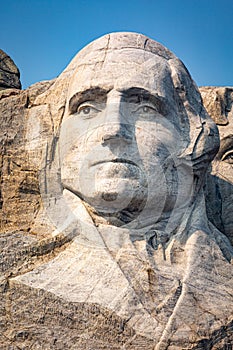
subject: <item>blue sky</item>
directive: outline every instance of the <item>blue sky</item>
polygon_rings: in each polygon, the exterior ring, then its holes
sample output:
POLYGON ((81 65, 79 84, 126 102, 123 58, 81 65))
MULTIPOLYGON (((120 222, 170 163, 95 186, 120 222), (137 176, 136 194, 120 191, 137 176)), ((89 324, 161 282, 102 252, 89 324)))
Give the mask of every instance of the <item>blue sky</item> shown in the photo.
POLYGON ((60 74, 74 56, 81 48, 94 39, 106 33, 117 31, 133 31, 142 33, 162 43, 177 55, 185 64, 198 85, 227 86, 233 86, 233 0, 102 0, 0 0, 0 21, 1 25, 0 38, 0 48, 12 57, 19 68, 21 73, 21 81, 24 88, 36 82, 53 78, 60 74))

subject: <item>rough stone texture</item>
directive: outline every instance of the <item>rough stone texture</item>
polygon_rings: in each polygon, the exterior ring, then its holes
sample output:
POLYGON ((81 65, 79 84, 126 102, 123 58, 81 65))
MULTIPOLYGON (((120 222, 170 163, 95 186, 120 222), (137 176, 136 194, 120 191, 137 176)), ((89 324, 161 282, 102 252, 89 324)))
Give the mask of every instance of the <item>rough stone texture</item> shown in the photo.
POLYGON ((21 89, 20 74, 19 70, 18 69, 11 58, 3 51, 0 48, 0 90, 6 89, 10 88, 21 89))
POLYGON ((220 138, 220 147, 219 151, 211 165, 208 173, 206 185, 207 199, 207 213, 210 220, 214 223, 217 228, 227 235, 233 244, 233 173, 233 87, 202 87, 200 89, 205 107, 218 126, 220 138))
POLYGON ((40 166, 34 167, 28 158, 28 153, 25 147, 26 142, 27 120, 31 104, 37 95, 42 92, 50 86, 53 82, 43 82, 34 85, 27 90, 21 91, 14 89, 8 89, 0 92, 0 104, 1 126, 0 132, 1 146, 1 187, 0 191, 1 195, 1 211, 0 215, 1 225, 1 230, 14 230, 17 228, 27 231, 30 226, 30 222, 34 219, 34 212, 38 209, 40 200, 40 194, 38 180, 38 170, 40 166))
POLYGON ((1 214, 0 349, 113 349, 140 350, 214 349, 231 350, 233 343, 232 255, 233 250, 227 238, 206 219, 202 187, 206 170, 218 147, 218 138, 216 128, 202 107, 200 95, 184 66, 169 50, 142 35, 123 33, 108 35, 92 43, 78 54, 55 81, 36 84, 24 91, 10 89, 0 92, 1 130, 1 214), (119 92, 120 88, 128 91, 123 100, 119 92), (92 161, 104 163, 99 169, 92 161), (86 159, 91 166, 86 167, 86 159))

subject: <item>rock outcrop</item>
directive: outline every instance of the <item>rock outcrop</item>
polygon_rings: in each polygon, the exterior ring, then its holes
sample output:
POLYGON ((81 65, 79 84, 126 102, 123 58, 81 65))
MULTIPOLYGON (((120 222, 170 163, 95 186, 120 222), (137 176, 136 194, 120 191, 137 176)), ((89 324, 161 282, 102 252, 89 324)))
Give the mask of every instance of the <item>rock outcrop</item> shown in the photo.
POLYGON ((220 147, 219 151, 211 165, 207 177, 206 185, 207 205, 207 212, 209 218, 219 230, 227 235, 233 244, 233 173, 233 87, 201 87, 200 91, 202 95, 204 105, 210 115, 218 126, 220 138, 220 147))
POLYGON ((21 89, 20 74, 19 70, 13 61, 4 51, 0 50, 0 90, 6 89, 10 88, 21 89))

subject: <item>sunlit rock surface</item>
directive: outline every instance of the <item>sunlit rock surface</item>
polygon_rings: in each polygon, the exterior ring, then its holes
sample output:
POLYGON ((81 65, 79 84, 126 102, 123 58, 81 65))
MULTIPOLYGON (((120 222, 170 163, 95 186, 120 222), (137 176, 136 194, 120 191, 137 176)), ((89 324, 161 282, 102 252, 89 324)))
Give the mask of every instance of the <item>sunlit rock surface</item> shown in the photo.
MULTIPOLYGON (((9 89, 0 92, 1 186, 1 254, 0 349, 130 349, 135 350, 170 349, 230 349, 233 343, 232 322, 233 309, 232 288, 232 247, 228 239, 232 239, 230 216, 219 209, 219 198, 215 183, 207 192, 209 217, 225 235, 221 233, 207 220, 202 187, 205 181, 205 173, 218 148, 217 129, 203 108, 200 95, 185 67, 168 49, 140 34, 121 33, 108 35, 92 43, 78 54, 56 80, 36 84, 24 91, 9 89)), ((222 161, 231 159, 230 153, 224 154, 222 161)), ((229 200, 226 195, 221 197, 221 204, 229 200)), ((201 91, 206 105, 204 93, 208 88, 201 91)), ((228 112, 223 118, 231 118, 228 112)))

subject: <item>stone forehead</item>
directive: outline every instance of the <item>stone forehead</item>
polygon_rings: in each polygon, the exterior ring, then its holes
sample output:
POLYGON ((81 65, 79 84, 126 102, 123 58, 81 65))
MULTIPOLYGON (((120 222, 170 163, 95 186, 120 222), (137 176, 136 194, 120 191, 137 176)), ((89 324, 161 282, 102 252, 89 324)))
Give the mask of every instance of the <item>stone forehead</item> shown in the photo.
POLYGON ((95 40, 82 49, 77 55, 77 59, 82 61, 86 56, 93 55, 94 60, 94 55, 103 54, 103 55, 110 51, 118 50, 131 49, 141 50, 152 53, 161 57, 167 60, 176 58, 176 56, 164 46, 142 34, 137 33, 125 32, 118 32, 114 33, 107 34, 95 40))

